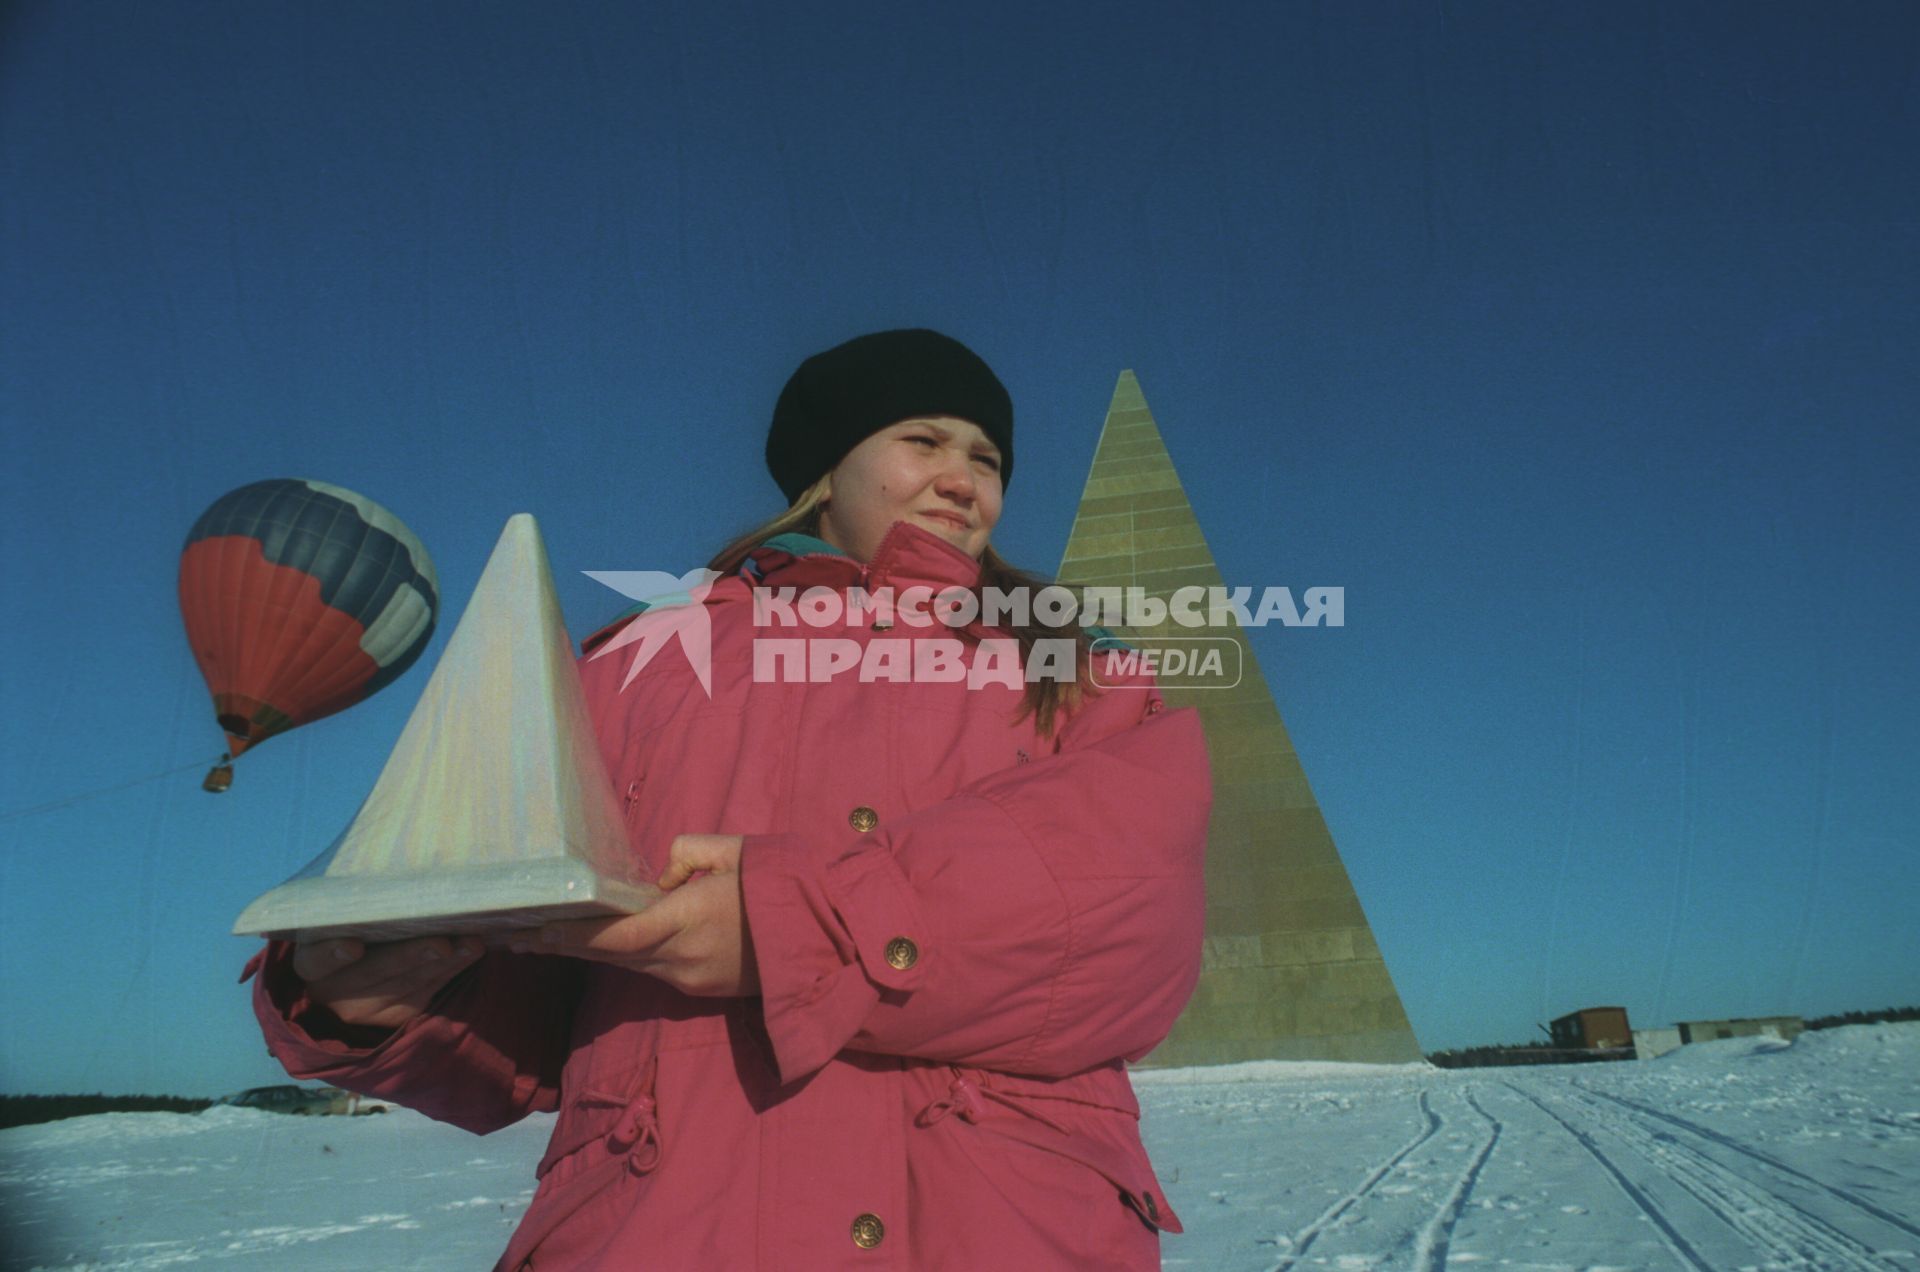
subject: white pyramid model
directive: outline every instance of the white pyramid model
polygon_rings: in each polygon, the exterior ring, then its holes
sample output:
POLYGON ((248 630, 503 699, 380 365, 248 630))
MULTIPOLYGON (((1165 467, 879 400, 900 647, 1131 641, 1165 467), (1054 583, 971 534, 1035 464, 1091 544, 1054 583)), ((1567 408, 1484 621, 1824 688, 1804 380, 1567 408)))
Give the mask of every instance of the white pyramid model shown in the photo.
POLYGON ((499 932, 552 920, 638 911, 660 894, 650 883, 634 878, 627 831, 592 730, 537 523, 521 513, 508 523, 446 648, 371 794, 335 844, 294 878, 254 900, 235 922, 233 933, 307 939, 349 935, 376 940, 435 934, 499 932))

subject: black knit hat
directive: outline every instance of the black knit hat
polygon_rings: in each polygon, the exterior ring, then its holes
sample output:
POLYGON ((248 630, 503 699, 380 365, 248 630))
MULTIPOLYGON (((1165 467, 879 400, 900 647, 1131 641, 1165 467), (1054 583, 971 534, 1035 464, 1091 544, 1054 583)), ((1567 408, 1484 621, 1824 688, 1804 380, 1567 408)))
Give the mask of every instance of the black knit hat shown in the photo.
POLYGON ((881 429, 904 419, 922 416, 954 416, 975 423, 1001 451, 1001 483, 1009 482, 1013 466, 1013 411, 1009 394, 987 364, 959 341, 927 329, 901 329, 863 335, 805 360, 782 388, 764 450, 768 467, 790 504, 858 444, 881 429))

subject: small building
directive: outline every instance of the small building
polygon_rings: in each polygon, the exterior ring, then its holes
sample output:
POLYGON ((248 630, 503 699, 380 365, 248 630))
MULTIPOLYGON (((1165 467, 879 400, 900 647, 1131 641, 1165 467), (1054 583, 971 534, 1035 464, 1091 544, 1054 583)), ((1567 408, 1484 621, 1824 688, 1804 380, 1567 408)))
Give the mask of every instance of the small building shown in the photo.
POLYGON ((1553 1020, 1550 1025, 1550 1035, 1555 1048, 1573 1050, 1603 1050, 1629 1047, 1633 1045, 1633 1035, 1625 1008, 1615 1006, 1583 1009, 1553 1020))
POLYGON ((1681 1022, 1677 1025, 1681 1043, 1689 1044, 1733 1038, 1761 1036, 1778 1038, 1783 1041, 1791 1041, 1804 1031, 1804 1018, 1797 1016, 1778 1016, 1773 1017, 1681 1022))
POLYGON ((1643 1060, 1650 1060, 1681 1047, 1683 1042, 1679 1029, 1674 1026, 1633 1030, 1632 1034, 1636 1058, 1643 1060))

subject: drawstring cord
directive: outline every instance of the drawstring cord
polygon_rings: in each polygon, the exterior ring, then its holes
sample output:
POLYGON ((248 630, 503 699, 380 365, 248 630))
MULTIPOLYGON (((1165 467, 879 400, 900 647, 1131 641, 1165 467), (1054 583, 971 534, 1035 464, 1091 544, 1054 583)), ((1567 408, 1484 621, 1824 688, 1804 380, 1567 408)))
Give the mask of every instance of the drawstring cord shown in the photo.
POLYGON ((987 1112, 986 1101, 990 1101, 1035 1120, 1064 1136, 1069 1134, 1068 1128, 1035 1110, 1026 1103, 990 1086, 975 1082, 956 1068, 947 1096, 928 1104, 916 1117, 916 1124, 924 1127, 933 1125, 951 1113, 957 1115, 964 1121, 977 1124, 987 1112))
POLYGON ((652 1093, 652 1076, 649 1072, 642 1093, 630 1097, 611 1095, 589 1089, 581 1094, 580 1103, 623 1108, 621 1116, 605 1139, 606 1146, 616 1154, 625 1152, 628 1167, 635 1175, 646 1175, 659 1164, 662 1149, 655 1103, 652 1093))

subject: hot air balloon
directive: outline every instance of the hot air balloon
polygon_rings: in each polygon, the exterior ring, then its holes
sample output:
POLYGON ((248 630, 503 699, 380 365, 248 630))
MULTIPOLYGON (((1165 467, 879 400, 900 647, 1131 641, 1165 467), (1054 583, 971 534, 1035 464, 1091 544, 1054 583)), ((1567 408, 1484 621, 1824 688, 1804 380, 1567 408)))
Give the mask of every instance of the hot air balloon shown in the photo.
POLYGON ((232 779, 228 760, 278 733, 340 711, 393 682, 423 652, 434 628, 439 596, 434 568, 422 544, 392 512, 362 495, 314 480, 278 479, 249 484, 223 495, 202 514, 188 535, 180 563, 179 598, 189 642, 212 696, 215 718, 228 737, 229 751, 204 784, 209 791, 224 790, 232 779))

